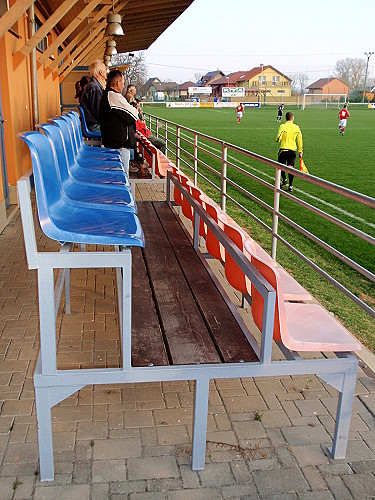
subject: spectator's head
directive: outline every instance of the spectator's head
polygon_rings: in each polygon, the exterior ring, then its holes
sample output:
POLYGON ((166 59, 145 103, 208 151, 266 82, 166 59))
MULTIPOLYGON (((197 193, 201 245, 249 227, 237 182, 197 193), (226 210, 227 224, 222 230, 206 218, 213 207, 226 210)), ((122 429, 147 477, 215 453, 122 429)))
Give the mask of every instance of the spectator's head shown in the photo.
POLYGON ((107 73, 107 69, 103 61, 99 60, 96 60, 89 66, 90 76, 94 77, 100 82, 103 87, 105 86, 107 73))
POLYGON ((123 74, 119 70, 115 69, 115 70, 110 71, 107 76, 107 88, 114 90, 119 93, 121 93, 124 88, 125 83, 123 74))
POLYGON ((76 90, 75 98, 79 99, 80 101, 83 92, 89 81, 89 79, 87 76, 83 76, 80 80, 75 83, 75 92, 76 90))
POLYGON ((291 112, 287 112, 285 116, 286 116, 286 121, 294 121, 294 114, 291 112))
POLYGON ((75 84, 75 98, 80 98, 80 96, 82 93, 80 82, 81 81, 76 81, 75 84))
POLYGON ((89 82, 90 80, 87 76, 83 76, 80 81, 81 92, 83 92, 84 89, 89 82))
POLYGON ((137 95, 136 94, 136 87, 134 85, 130 84, 131 85, 128 85, 126 92, 127 93, 131 94, 133 96, 137 95))

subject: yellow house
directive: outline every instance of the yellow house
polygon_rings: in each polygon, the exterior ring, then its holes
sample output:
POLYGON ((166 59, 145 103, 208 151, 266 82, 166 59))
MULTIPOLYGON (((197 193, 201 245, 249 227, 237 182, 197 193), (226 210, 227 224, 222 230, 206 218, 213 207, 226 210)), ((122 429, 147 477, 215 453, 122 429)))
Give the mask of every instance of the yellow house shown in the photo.
POLYGON ((292 80, 272 66, 270 65, 263 65, 259 67, 255 67, 249 71, 245 72, 237 78, 236 86, 239 87, 245 88, 245 97, 260 92, 267 97, 271 97, 275 100, 280 101, 285 97, 291 97, 291 86, 292 80))

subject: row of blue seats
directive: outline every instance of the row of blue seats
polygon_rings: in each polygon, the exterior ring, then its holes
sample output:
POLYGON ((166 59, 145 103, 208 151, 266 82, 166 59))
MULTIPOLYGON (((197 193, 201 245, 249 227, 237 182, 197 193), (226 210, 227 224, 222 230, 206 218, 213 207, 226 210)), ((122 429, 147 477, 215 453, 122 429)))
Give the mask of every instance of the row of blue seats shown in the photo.
POLYGON ((39 125, 39 132, 25 132, 17 135, 28 144, 31 154, 39 220, 42 229, 47 236, 60 242, 65 242, 144 247, 144 237, 140 222, 137 216, 137 207, 130 190, 129 180, 123 169, 119 151, 106 148, 93 148, 84 143, 78 114, 72 111, 51 120, 52 123, 39 125))

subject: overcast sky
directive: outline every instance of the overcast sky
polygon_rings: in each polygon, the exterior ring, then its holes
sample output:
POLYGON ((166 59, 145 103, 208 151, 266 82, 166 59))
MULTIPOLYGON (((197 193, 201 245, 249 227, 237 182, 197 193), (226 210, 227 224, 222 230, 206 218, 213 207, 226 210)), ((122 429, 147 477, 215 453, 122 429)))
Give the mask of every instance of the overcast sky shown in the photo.
MULTIPOLYGON (((263 1, 245 0, 195 0, 192 4, 151 46, 145 53, 150 77, 158 77, 163 80, 168 78, 180 82, 193 79, 195 73, 204 73, 219 68, 225 73, 250 69, 261 64, 270 65, 287 74, 302 72, 308 74, 310 83, 322 77, 326 77, 333 73, 337 59, 348 57, 361 57, 365 59, 364 52, 375 51, 374 0, 317 0, 313 2, 301 0, 294 9, 285 1, 267 0, 263 1)), ((375 53, 370 60, 369 77, 375 77, 375 53)))

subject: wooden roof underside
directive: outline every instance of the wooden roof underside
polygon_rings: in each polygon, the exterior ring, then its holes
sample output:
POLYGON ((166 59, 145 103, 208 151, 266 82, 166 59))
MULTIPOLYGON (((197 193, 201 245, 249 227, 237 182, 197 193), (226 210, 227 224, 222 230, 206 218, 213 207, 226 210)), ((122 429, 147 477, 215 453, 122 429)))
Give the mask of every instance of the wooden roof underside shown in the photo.
MULTIPOLYGON (((118 12, 122 17, 122 25, 126 36, 116 37, 117 47, 119 52, 137 51, 147 49, 190 5, 194 0, 181 0, 177 2, 169 0, 129 0, 126 2, 114 1, 115 8, 121 3, 127 3, 118 12)), ((89 0, 78 0, 60 21, 57 25, 57 30, 61 32, 74 20, 77 18, 89 2, 89 0)), ((111 7, 110 11, 111 13, 113 4, 112 0, 102 0, 92 13, 82 21, 82 22, 72 33, 67 39, 67 43, 74 39, 82 30, 88 26, 90 21, 106 4, 111 7)), ((41 8, 43 13, 49 16, 65 1, 62 0, 40 0, 35 3, 41 8)), ((101 19, 105 20, 106 16, 101 19)))
MULTIPOLYGON (((125 36, 115 37, 118 53, 138 51, 147 49, 191 4, 194 0, 181 0, 177 2, 168 0, 106 0, 36 0, 35 5, 46 19, 45 23, 55 15, 59 8, 65 14, 54 23, 54 30, 59 36, 58 46, 65 48, 65 62, 70 59, 68 71, 78 65, 86 64, 90 59, 103 57, 105 46, 105 41, 109 38, 104 35, 107 14, 113 11, 122 15, 122 25, 125 36)), ((38 56, 39 62, 53 71, 57 69, 57 65, 48 57, 52 54, 47 53, 38 56)), ((60 65, 58 70, 61 77, 66 76, 66 70, 60 65)), ((61 60, 57 62, 61 64, 61 60)))

